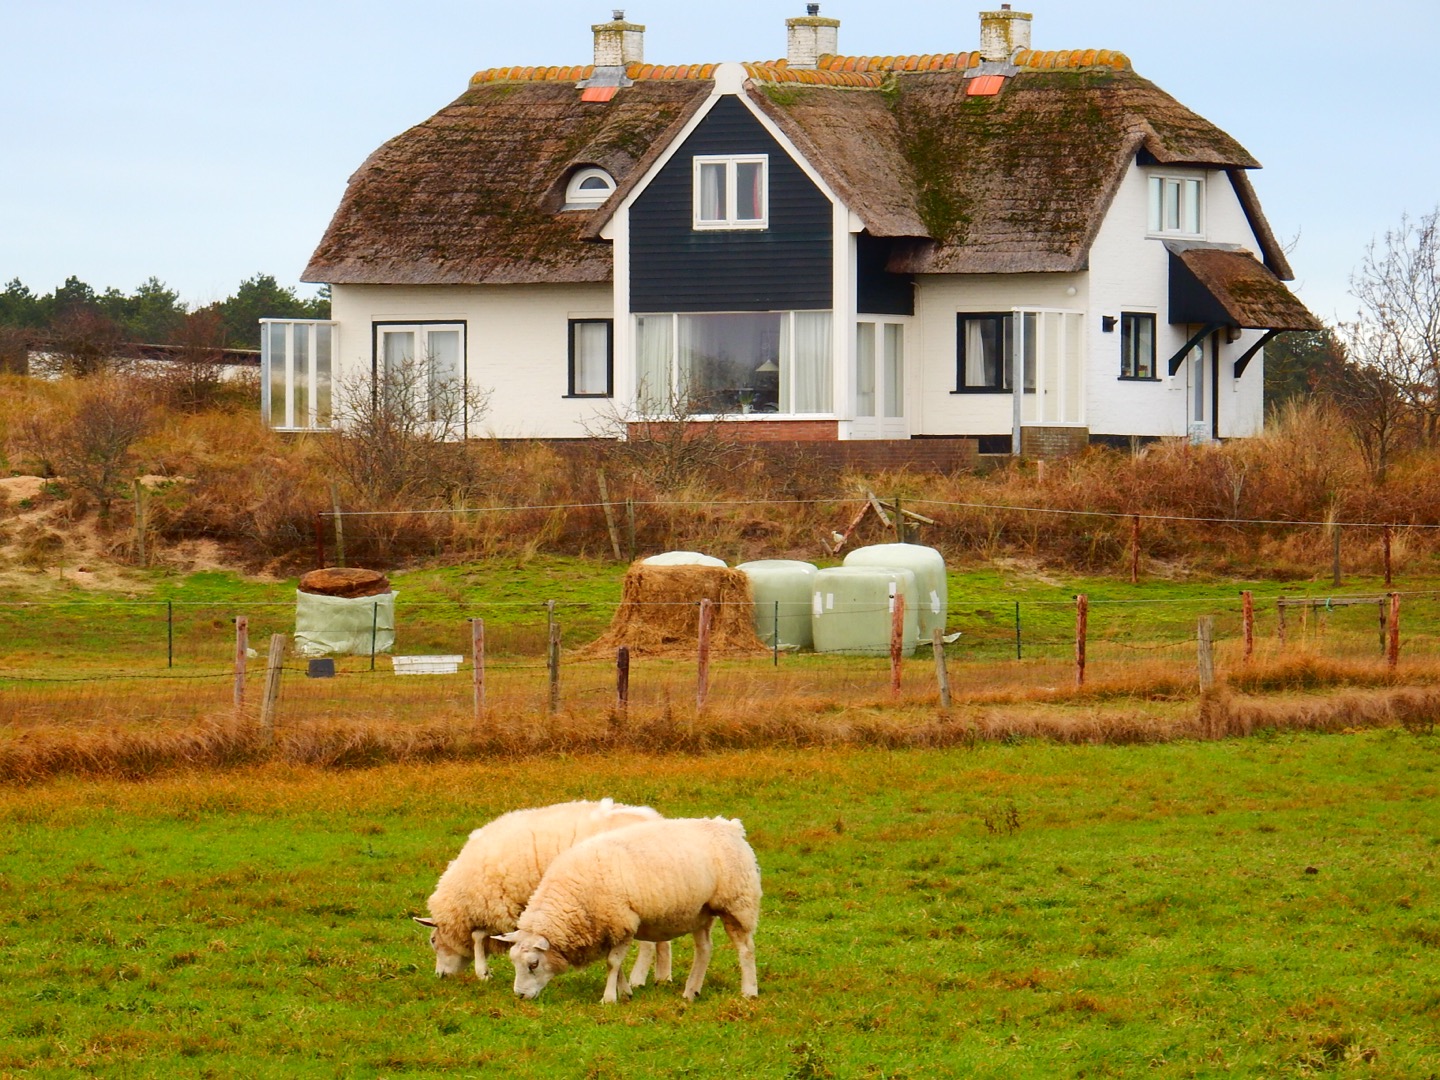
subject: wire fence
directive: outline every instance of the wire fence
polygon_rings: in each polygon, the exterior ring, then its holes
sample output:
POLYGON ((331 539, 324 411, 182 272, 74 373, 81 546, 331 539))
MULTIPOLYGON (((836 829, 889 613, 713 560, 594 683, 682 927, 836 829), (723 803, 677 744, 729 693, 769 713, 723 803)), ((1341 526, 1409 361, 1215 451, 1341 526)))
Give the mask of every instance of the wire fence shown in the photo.
MULTIPOLYGON (((261 710, 269 665, 283 684, 283 714, 291 721, 461 714, 482 708, 527 715, 612 708, 620 700, 646 707, 674 703, 766 708, 785 698, 870 703, 938 700, 943 680, 958 699, 1104 685, 1133 689, 1198 687, 1205 671, 1201 640, 1208 640, 1212 667, 1224 674, 1300 656, 1374 667, 1378 671, 1440 659, 1440 593, 1243 594, 1239 592, 1168 600, 1089 597, 974 602, 951 596, 943 645, 909 636, 896 651, 884 627, 894 619, 889 607, 855 612, 881 628, 863 647, 822 653, 774 647, 701 657, 698 604, 694 638, 672 642, 661 657, 596 646, 618 615, 621 604, 563 601, 471 604, 464 601, 395 601, 395 644, 391 652, 361 648, 319 664, 294 650, 295 603, 232 603, 95 599, 0 603, 0 725, 16 730, 32 724, 99 725, 118 719, 149 723, 188 723, 234 709, 261 710), (403 675, 397 657, 451 658, 430 675, 403 675)), ((768 638, 763 611, 756 630, 768 638)))

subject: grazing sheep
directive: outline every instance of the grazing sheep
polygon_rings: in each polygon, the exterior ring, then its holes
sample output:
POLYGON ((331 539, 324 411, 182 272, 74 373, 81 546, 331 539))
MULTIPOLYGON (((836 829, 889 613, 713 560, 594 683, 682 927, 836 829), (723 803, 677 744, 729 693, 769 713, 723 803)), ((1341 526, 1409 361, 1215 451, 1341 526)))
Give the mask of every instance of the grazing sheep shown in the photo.
MULTIPOLYGON (((599 802, 579 801, 509 812, 473 832, 460 852, 443 873, 427 903, 431 918, 414 917, 416 922, 431 928, 430 943, 436 954, 436 975, 457 975, 472 954, 477 978, 489 979, 486 954, 502 951, 491 936, 515 928, 521 912, 555 856, 579 842, 599 833, 659 820, 661 815, 649 807, 617 805, 609 798, 599 802)), ((641 941, 631 979, 642 986, 653 959, 658 981, 669 981, 671 961, 668 942, 657 949, 652 943, 641 941)))
POLYGON ((711 952, 711 926, 718 915, 739 955, 742 996, 758 995, 753 936, 759 917, 761 894, 760 871, 740 820, 712 819, 664 819, 593 837, 556 856, 511 933, 496 936, 509 945, 516 974, 514 990, 521 998, 534 999, 555 974, 607 957, 608 971, 602 1002, 613 1003, 631 990, 620 966, 632 939, 665 942, 688 933, 695 941, 694 963, 683 992, 692 1001, 702 988, 711 952))

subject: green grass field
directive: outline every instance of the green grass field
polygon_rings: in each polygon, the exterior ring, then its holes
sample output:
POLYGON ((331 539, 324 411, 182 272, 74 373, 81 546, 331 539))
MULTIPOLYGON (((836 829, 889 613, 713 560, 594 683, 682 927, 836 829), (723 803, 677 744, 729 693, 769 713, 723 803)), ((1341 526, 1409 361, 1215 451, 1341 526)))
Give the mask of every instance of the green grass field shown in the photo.
MULTIPOLYGON (((952 1077, 1433 1076, 1440 1072, 1440 741, 1396 730, 1106 748, 1023 741, 946 751, 762 751, 701 756, 586 756, 332 772, 277 766, 129 783, 69 779, 0 793, 0 1076, 952 1077), (492 982, 436 979, 414 915, 470 828, 513 806, 606 795, 681 815, 742 816, 763 867, 766 897, 757 939, 761 997, 740 1000, 734 954, 720 934, 704 995, 687 1006, 676 985, 643 987, 627 1005, 601 1006, 602 967, 558 977, 534 1004, 513 999, 503 957, 492 982)), ((689 945, 677 946, 677 973, 688 967, 689 945)))

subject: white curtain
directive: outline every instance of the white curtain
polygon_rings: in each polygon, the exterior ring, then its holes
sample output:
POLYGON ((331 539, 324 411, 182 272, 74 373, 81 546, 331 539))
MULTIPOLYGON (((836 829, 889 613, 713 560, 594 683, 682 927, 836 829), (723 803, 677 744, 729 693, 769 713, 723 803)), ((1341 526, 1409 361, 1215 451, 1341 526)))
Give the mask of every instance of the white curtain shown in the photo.
POLYGON ((708 411, 708 406, 696 400, 709 389, 702 370, 707 351, 703 348, 710 342, 704 316, 690 316, 678 315, 677 342, 678 361, 677 368, 676 397, 687 413, 697 410, 708 411))
POLYGON ((664 415, 670 408, 672 396, 672 337, 673 315, 644 315, 636 317, 636 401, 639 414, 647 416, 664 415))
POLYGON ((573 393, 580 395, 602 395, 608 392, 608 324, 600 321, 579 321, 574 324, 573 352, 574 356, 573 393))
POLYGON ((884 327, 884 379, 885 399, 884 416, 889 417, 902 417, 904 413, 904 376, 903 325, 888 322, 884 327))
POLYGON ((862 322, 857 325, 857 340, 856 363, 857 378, 856 393, 856 416, 861 417, 874 417, 876 413, 875 397, 876 387, 875 356, 876 344, 875 323, 862 322))
POLYGON ((723 221, 727 218, 726 179, 726 165, 722 163, 706 163, 700 165, 700 221, 723 221))
POLYGON ((992 342, 987 350, 986 328, 993 324, 986 320, 974 319, 965 322, 965 371, 964 386, 970 387, 998 386, 996 367, 998 362, 997 351, 992 342))
MULTIPOLYGON (((782 398, 780 410, 798 413, 828 413, 833 411, 833 390, 831 333, 832 323, 831 312, 793 312, 793 374, 794 398, 791 408, 787 409, 784 399, 785 374, 782 370, 782 398)), ((786 353, 782 343, 782 363, 786 353)), ((790 321, 782 319, 782 327, 790 321)))

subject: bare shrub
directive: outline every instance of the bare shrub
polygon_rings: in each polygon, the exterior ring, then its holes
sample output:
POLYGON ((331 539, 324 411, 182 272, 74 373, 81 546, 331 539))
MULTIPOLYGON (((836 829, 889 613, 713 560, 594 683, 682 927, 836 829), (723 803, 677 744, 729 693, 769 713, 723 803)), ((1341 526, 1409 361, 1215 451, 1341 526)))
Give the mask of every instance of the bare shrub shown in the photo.
POLYGON ((94 500, 101 523, 109 524, 113 502, 120 496, 127 481, 134 476, 137 459, 133 449, 154 423, 155 413, 149 399, 134 379, 116 376, 96 377, 79 386, 70 402, 50 406, 26 417, 12 435, 18 448, 33 463, 41 475, 59 476, 94 500))
POLYGON ((226 331, 221 313, 216 307, 206 307, 186 315, 174 339, 180 350, 171 359, 159 362, 150 372, 148 378, 155 386, 158 398, 169 408, 192 413, 213 408, 222 401, 226 387, 224 353, 226 331))

